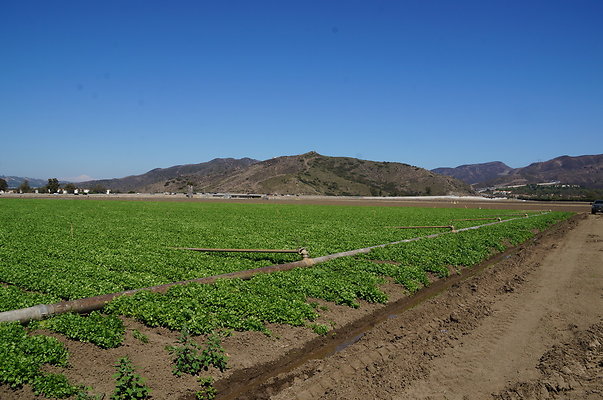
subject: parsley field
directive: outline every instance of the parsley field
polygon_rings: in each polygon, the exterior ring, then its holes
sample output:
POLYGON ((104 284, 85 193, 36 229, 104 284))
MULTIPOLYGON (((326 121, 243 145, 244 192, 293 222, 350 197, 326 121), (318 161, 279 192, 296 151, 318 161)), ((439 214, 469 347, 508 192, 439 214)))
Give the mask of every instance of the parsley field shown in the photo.
MULTIPOLYGON (((152 202, 78 200, 0 199, 0 311, 145 287, 298 260, 296 254, 202 253, 173 249, 177 247, 307 249, 313 257, 447 231, 442 229, 400 230, 395 226, 450 225, 460 228, 484 224, 492 221, 450 221, 456 219, 518 213, 498 210, 294 205, 152 202)), ((224 329, 261 331, 270 334, 266 324, 275 323, 310 327, 321 311, 307 299, 316 298, 353 307, 359 307, 359 300, 386 303, 387 295, 378 288, 389 276, 404 290, 411 293, 429 284, 428 272, 443 277, 448 275, 450 266, 467 267, 478 263, 508 246, 520 243, 570 215, 556 212, 520 219, 479 229, 390 246, 355 257, 342 258, 309 268, 258 276, 246 281, 237 279, 223 280, 211 285, 191 284, 173 287, 164 295, 145 291, 115 299, 101 311, 82 316, 66 314, 22 327, 14 324, 0 324, 1 340, 12 342, 0 355, 0 383, 14 387, 29 383, 38 393, 56 397, 74 395, 78 386, 57 375, 50 378, 41 371, 44 364, 68 365, 68 355, 58 340, 41 340, 36 331, 41 328, 60 333, 65 340, 80 340, 104 348, 120 347, 124 337, 123 316, 134 318, 152 327, 163 326, 173 330, 186 330, 194 334, 207 334, 224 329), (372 260, 394 261, 398 263, 376 263, 372 260), (34 364, 26 357, 35 357, 34 364)))

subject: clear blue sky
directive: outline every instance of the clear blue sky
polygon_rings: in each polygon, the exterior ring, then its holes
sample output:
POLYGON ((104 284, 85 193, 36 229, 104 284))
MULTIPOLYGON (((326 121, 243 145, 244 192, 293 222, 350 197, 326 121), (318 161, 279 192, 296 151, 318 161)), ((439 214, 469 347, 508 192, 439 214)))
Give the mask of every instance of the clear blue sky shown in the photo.
POLYGON ((249 157, 261 159, 314 151, 327 155, 402 162, 429 168, 499 160, 516 167, 562 155, 603 154, 603 1, 418 0, 414 1, 150 1, 52 1, 1 0, 0 8, 0 175, 71 178, 84 174, 96 178, 120 177, 178 164, 203 162, 218 157, 249 157))

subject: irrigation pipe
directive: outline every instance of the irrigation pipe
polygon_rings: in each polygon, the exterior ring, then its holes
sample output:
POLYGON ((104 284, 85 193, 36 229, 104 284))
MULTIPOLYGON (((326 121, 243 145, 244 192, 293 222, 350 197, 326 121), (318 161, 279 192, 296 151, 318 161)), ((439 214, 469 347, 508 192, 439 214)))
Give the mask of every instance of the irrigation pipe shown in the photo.
POLYGON ((450 231, 423 236, 342 252, 332 254, 314 258, 305 258, 299 261, 234 272, 155 286, 124 291, 52 304, 42 304, 26 308, 2 312, 0 314, 0 322, 18 321, 24 323, 34 320, 40 320, 50 316, 70 312, 85 313, 101 309, 109 302, 115 298, 124 295, 130 295, 142 291, 165 293, 168 289, 174 286, 192 283, 209 284, 214 283, 220 279, 237 278, 245 280, 257 275, 290 270, 296 268, 303 268, 326 262, 334 259, 368 253, 374 249, 386 247, 392 245, 414 242, 419 240, 433 238, 449 234, 477 229, 511 221, 549 214, 545 213, 536 214, 459 229, 454 232, 450 231))

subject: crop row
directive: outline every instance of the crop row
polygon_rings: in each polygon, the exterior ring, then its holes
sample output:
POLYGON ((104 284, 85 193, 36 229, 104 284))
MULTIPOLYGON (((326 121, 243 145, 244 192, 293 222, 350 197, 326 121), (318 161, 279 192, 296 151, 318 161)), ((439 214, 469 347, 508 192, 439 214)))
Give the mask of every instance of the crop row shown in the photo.
POLYGON ((560 214, 549 214, 523 220, 513 221, 480 229, 444 235, 435 238, 389 246, 355 258, 342 258, 309 268, 256 276, 246 281, 234 279, 220 281, 214 285, 190 284, 171 288, 165 295, 143 291, 131 296, 123 296, 112 301, 106 308, 107 312, 133 317, 150 326, 163 326, 177 330, 186 326, 194 333, 203 334, 219 328, 266 331, 265 323, 282 323, 301 326, 319 316, 317 311, 307 302, 307 298, 316 298, 357 308, 360 300, 385 303, 388 297, 379 288, 385 277, 391 277, 411 292, 430 283, 427 273, 431 272, 443 277, 448 275, 450 265, 459 268, 470 266, 480 262, 495 252, 504 250, 508 245, 520 243, 534 235, 533 229, 542 229, 564 216, 560 214), (370 260, 395 260, 400 264, 376 263, 370 260))
MULTIPOLYGON (((0 281, 65 299, 73 299, 213 275, 295 260, 295 255, 266 254, 205 254, 174 250, 173 247, 266 248, 307 248, 313 257, 408 238, 436 231, 399 230, 390 227, 404 225, 448 225, 451 219, 500 214, 494 210, 387 208, 281 205, 255 205, 235 204, 69 201, 3 199, 0 214, 3 223, 0 228, 0 281)), ((455 223, 459 227, 475 225, 475 221, 455 223)))

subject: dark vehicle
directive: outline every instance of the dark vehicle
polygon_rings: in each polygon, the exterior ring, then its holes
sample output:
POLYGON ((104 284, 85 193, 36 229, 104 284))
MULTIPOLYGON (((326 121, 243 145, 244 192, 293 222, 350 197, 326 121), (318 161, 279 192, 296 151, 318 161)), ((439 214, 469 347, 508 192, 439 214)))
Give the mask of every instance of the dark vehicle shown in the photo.
POLYGON ((595 200, 592 204, 591 214, 595 214, 598 212, 603 212, 603 200, 595 200))

